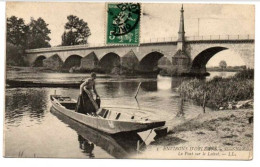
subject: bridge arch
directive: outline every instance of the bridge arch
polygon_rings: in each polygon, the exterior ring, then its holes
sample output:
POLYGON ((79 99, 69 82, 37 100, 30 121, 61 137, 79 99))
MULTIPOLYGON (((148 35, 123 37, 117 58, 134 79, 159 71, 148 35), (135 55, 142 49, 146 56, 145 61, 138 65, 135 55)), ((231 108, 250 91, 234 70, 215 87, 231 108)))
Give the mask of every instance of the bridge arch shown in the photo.
POLYGON ((120 68, 120 56, 117 54, 113 52, 110 52, 106 54, 100 59, 99 63, 99 67, 101 68, 101 70, 107 73, 113 72, 111 71, 116 68, 120 68))
POLYGON ((204 50, 197 55, 192 62, 191 69, 191 73, 199 73, 201 74, 206 73, 206 65, 211 58, 216 54, 224 50, 230 49, 226 47, 217 46, 215 47, 211 47, 204 50))
POLYGON ((65 61, 63 65, 63 68, 66 69, 70 69, 72 67, 80 67, 81 63, 81 61, 82 57, 76 54, 72 54, 74 55, 70 55, 65 61))
POLYGON ((165 56, 161 53, 156 51, 154 52, 152 52, 144 56, 139 63, 139 67, 138 69, 143 72, 153 72, 157 70, 158 70, 158 61, 163 57, 165 56))
POLYGON ((33 67, 43 67, 43 60, 47 59, 46 58, 46 57, 47 56, 41 55, 37 57, 32 64, 33 67))

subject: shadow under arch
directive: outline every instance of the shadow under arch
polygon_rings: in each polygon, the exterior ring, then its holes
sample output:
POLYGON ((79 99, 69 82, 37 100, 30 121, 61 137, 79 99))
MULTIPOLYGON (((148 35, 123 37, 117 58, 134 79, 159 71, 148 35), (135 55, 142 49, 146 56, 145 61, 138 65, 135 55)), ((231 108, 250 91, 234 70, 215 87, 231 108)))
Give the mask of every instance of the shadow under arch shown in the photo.
POLYGON ((63 65, 63 68, 66 69, 70 69, 72 67, 80 67, 81 63, 81 61, 82 57, 78 55, 74 54, 75 55, 70 55, 65 61, 63 65))
POLYGON ((152 52, 143 57, 139 63, 139 65, 138 70, 142 72, 154 72, 158 71, 158 62, 164 55, 162 53, 155 51, 156 52, 152 52))
POLYGON ((206 65, 208 62, 213 56, 219 52, 224 51, 222 50, 226 50, 229 48, 223 47, 217 46, 219 47, 212 47, 204 50, 197 55, 192 62, 191 70, 190 72, 194 74, 202 74, 206 73, 206 65))
POLYGON ((43 60, 47 59, 46 58, 44 55, 40 55, 40 57, 39 55, 33 63, 32 66, 35 67, 43 67, 43 60))
POLYGON ((120 56, 117 54, 113 52, 110 52, 106 54, 100 59, 99 64, 99 66, 103 72, 107 73, 116 72, 118 70, 120 70, 120 56), (118 68, 117 70, 115 69, 118 68))

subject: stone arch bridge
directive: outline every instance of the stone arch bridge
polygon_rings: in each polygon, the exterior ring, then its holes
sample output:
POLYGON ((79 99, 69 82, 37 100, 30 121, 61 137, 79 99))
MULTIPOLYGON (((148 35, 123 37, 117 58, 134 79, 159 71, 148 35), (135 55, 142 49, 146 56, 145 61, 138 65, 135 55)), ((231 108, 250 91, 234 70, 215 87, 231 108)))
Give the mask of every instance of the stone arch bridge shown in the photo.
POLYGON ((157 69, 158 67, 163 68, 170 69, 173 74, 192 73, 206 73, 206 64, 214 55, 221 51, 229 49, 239 54, 248 68, 254 68, 254 36, 247 35, 243 36, 242 35, 234 36, 224 35, 226 36, 213 36, 185 37, 185 49, 181 50, 179 48, 178 40, 174 40, 158 39, 154 42, 151 41, 142 43, 138 46, 96 46, 86 45, 68 46, 34 49, 26 50, 26 61, 32 66, 44 66, 52 68, 62 68, 69 69, 76 66, 85 69, 93 69, 98 67, 106 71, 111 71, 112 67, 119 66, 129 69, 145 72, 151 72, 157 69), (185 54, 178 54, 178 52, 185 52, 185 54))

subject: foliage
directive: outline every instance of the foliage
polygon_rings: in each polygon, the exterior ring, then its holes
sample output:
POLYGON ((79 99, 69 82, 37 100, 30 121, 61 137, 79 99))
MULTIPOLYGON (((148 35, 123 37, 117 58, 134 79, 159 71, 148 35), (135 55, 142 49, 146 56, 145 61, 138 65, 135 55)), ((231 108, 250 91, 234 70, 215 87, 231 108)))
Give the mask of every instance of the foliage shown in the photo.
POLYGON ((237 73, 236 73, 234 77, 236 78, 247 79, 254 79, 254 69, 246 69, 242 71, 241 71, 237 73))
POLYGON ((70 15, 67 17, 68 21, 64 26, 65 30, 65 31, 62 36, 62 46, 77 45, 83 44, 87 44, 87 40, 90 35, 91 35, 88 25, 89 24, 82 19, 77 18, 79 17, 72 15, 70 15))
POLYGON ((77 45, 79 44, 76 42, 78 40, 75 38, 77 38, 76 36, 76 32, 68 31, 69 32, 64 32, 62 36, 62 44, 60 45, 64 46, 77 45))
POLYGON ((27 25, 25 25, 24 21, 22 18, 18 18, 14 16, 9 17, 11 18, 7 18, 7 42, 8 42, 16 46, 20 46, 25 49, 30 49, 46 47, 50 47, 49 40, 50 42, 50 37, 48 36, 51 32, 48 28, 48 24, 41 18, 37 18, 39 19, 35 20, 31 17, 31 22, 27 25))
POLYGON ((17 46, 11 43, 7 42, 6 45, 6 61, 7 65, 16 66, 22 66, 26 65, 24 61, 24 51, 22 47, 21 46, 17 46))
POLYGON ((50 42, 50 38, 48 35, 52 32, 48 29, 48 25, 41 17, 36 20, 35 20, 32 18, 31 17, 31 21, 29 25, 28 40, 27 44, 27 48, 32 49, 37 48, 41 48, 50 47, 49 40, 50 42))
POLYGON ((240 65, 242 66, 228 66, 224 69, 220 68, 219 66, 211 67, 207 67, 207 71, 225 71, 232 72, 236 72, 244 70, 246 70, 246 66, 244 65, 240 65))
POLYGON ((38 20, 31 19, 31 22, 27 25, 25 24, 23 19, 21 18, 17 18, 16 16, 12 16, 8 18, 7 19, 7 35, 6 56, 6 61, 8 65, 17 65, 22 66, 26 65, 24 61, 25 51, 25 49, 29 49, 46 47, 50 47, 49 43, 50 39, 48 35, 50 34, 50 30, 47 28, 48 24, 41 18, 36 19, 38 20))
POLYGON ((19 47, 24 47, 25 49, 26 44, 27 36, 29 28, 29 26, 27 25, 25 25, 24 20, 22 18, 18 18, 14 16, 9 17, 11 18, 7 18, 7 42, 11 44, 15 45, 19 47))
POLYGON ((223 61, 220 61, 219 65, 222 70, 226 68, 227 66, 227 65, 226 61, 222 60, 223 61))
POLYGON ((248 78, 250 72, 250 76, 252 72, 251 70, 247 72, 242 72, 233 77, 227 78, 216 77, 209 81, 207 81, 196 79, 187 80, 182 82, 178 89, 182 96, 189 99, 193 99, 197 104, 202 105, 203 101, 203 96, 205 92, 206 94, 206 106, 210 107, 214 109, 218 109, 221 107, 225 107, 227 106, 229 102, 236 102, 238 101, 251 99, 253 98, 254 86, 254 82, 252 79, 248 79, 248 78), (247 73, 248 75, 244 75, 242 74, 247 73))

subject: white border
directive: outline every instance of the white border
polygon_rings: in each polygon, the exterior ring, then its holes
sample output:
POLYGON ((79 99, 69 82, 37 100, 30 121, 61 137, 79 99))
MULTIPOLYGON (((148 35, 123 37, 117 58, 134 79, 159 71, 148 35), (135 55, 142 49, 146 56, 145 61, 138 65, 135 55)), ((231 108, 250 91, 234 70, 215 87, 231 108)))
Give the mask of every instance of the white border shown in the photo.
MULTIPOLYGON (((26 167, 33 166, 37 167, 56 166, 74 166, 91 166, 95 167, 99 166, 128 167, 143 166, 154 167, 174 167, 172 166, 180 167, 184 166, 193 167, 201 167, 205 166, 210 167, 222 167, 226 166, 231 167, 253 166, 260 165, 260 122, 259 118, 260 112, 259 102, 256 100, 260 98, 259 94, 260 92, 259 88, 260 84, 259 75, 260 73, 258 65, 260 65, 260 44, 258 40, 260 39, 260 32, 257 30, 260 30, 260 25, 259 21, 260 13, 260 2, 249 1, 241 0, 234 1, 226 0, 213 1, 205 0, 196 1, 186 0, 181 1, 160 1, 160 3, 172 2, 177 3, 217 3, 230 4, 234 3, 239 4, 257 4, 255 9, 256 13, 256 26, 255 30, 256 38, 255 44, 256 48, 255 53, 255 105, 254 128, 254 156, 252 161, 237 161, 215 160, 101 160, 97 159, 93 160, 67 159, 35 159, 29 158, 25 159, 9 158, 3 158, 2 150, 0 153, 0 166, 11 166, 26 167)), ((0 0, 0 64, 0 74, 1 78, 0 87, 1 94, 0 107, 2 111, 0 115, 0 148, 3 148, 3 119, 5 91, 4 88, 5 79, 4 81, 5 71, 5 31, 5 2, 0 0)), ((159 0, 145 1, 131 0, 134 2, 159 2, 159 0)), ((114 2, 118 2, 123 0, 108 0, 114 2)), ((96 2, 105 2, 105 0, 96 0, 96 2)), ((15 0, 20 1, 22 0, 15 0)))

